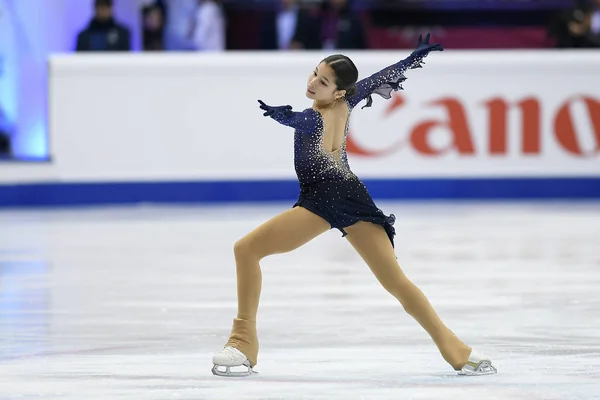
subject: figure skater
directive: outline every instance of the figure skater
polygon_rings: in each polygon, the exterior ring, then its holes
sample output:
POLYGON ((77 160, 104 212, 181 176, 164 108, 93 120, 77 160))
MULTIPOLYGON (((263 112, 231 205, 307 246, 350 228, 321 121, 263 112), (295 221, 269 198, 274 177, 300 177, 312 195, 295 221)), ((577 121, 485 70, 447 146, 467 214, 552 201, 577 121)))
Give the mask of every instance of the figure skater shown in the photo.
POLYGON ((405 59, 357 83, 358 69, 348 57, 335 54, 324 59, 309 75, 306 96, 314 101, 312 107, 295 113, 290 105, 273 107, 258 100, 265 115, 286 126, 294 128, 294 164, 300 187, 299 199, 291 209, 266 222, 236 242, 234 246, 237 280, 238 310, 229 339, 224 348, 213 357, 213 374, 221 376, 247 376, 254 373, 253 368, 257 363, 259 344, 256 327, 256 319, 262 283, 260 262, 265 256, 290 252, 330 229, 337 228, 368 265, 382 286, 400 302, 406 312, 413 317, 430 336, 446 362, 461 375, 481 375, 495 373, 496 369, 490 360, 480 355, 464 343, 442 322, 421 290, 408 279, 399 266, 394 251, 394 215, 385 215, 374 203, 365 186, 349 168, 346 151, 346 139, 351 111, 363 100, 367 99, 365 107, 372 106, 372 93, 389 100, 392 91, 401 90, 405 71, 422 67, 422 60, 432 51, 443 51, 441 44, 429 44, 430 34, 423 40, 420 35, 417 48, 405 59), (243 367, 243 372, 233 372, 231 367, 243 367))

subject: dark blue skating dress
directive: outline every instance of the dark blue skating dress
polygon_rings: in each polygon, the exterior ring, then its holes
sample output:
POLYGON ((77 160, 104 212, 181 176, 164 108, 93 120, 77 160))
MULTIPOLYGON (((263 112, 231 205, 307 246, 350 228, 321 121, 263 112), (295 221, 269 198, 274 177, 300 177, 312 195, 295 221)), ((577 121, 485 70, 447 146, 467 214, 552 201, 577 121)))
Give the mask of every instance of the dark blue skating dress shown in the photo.
MULTIPOLYGON (((331 226, 346 236, 345 228, 359 221, 367 221, 382 226, 385 230, 393 246, 395 233, 394 226, 395 218, 393 214, 387 216, 376 206, 365 186, 349 167, 346 150, 347 122, 343 144, 335 152, 329 152, 323 149, 322 142, 324 131, 324 125, 321 113, 311 108, 295 113, 290 106, 270 107, 259 101, 262 109, 266 110, 264 116, 269 116, 278 122, 295 129, 294 142, 294 164, 300 187, 299 200, 293 205, 303 207, 326 220, 331 226)), ((400 85, 406 78, 403 73, 410 69, 421 68, 422 61, 430 51, 443 50, 440 45, 429 45, 429 34, 424 42, 419 38, 419 46, 409 57, 374 74, 356 83, 357 94, 345 100, 349 110, 348 122, 353 109, 362 100, 367 99, 367 104, 362 108, 372 106, 372 94, 377 94, 386 99, 391 98, 391 92, 403 89, 400 85)))

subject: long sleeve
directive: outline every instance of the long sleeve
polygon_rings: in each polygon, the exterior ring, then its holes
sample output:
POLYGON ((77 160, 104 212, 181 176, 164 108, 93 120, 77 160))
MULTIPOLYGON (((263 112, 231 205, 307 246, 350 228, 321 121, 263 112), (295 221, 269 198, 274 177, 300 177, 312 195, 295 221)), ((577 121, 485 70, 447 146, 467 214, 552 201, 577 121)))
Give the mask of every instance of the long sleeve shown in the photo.
POLYGON ((370 107, 372 104, 372 94, 377 94, 386 99, 391 98, 391 91, 402 90, 401 83, 407 79, 404 74, 409 69, 421 68, 422 61, 432 49, 432 47, 414 50, 409 57, 378 72, 368 77, 357 82, 357 93, 348 99, 349 106, 354 107, 362 100, 367 99, 367 104, 363 107, 370 107))
POLYGON ((283 111, 276 111, 270 116, 276 121, 283 125, 293 128, 302 133, 312 133, 316 132, 317 128, 322 124, 322 120, 319 111, 310 108, 300 112, 295 112, 285 108, 283 111))

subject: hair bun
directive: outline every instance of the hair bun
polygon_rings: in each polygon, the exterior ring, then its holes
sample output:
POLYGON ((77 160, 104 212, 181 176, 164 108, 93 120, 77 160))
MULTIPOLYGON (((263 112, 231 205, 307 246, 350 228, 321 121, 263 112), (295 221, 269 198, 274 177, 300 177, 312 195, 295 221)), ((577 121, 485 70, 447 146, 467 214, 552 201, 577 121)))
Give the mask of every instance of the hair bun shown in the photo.
POLYGON ((356 85, 353 84, 351 87, 346 90, 346 97, 350 97, 354 96, 357 92, 357 88, 356 85))

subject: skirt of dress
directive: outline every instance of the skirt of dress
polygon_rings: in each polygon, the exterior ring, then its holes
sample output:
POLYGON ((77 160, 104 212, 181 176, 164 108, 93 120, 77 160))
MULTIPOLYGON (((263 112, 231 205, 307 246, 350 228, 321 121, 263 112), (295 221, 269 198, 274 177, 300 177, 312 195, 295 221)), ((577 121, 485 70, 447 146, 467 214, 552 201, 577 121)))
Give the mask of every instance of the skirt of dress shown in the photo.
POLYGON ((347 235, 345 228, 361 221, 370 222, 382 226, 385 230, 393 247, 394 243, 395 230, 393 226, 396 218, 393 214, 387 216, 376 206, 364 184, 358 179, 349 179, 336 181, 326 181, 308 185, 302 185, 298 201, 292 207, 301 206, 326 220, 332 227, 337 229, 341 232, 343 237, 347 235))

